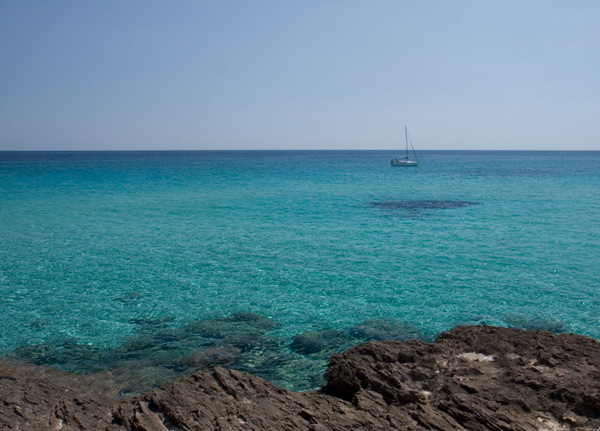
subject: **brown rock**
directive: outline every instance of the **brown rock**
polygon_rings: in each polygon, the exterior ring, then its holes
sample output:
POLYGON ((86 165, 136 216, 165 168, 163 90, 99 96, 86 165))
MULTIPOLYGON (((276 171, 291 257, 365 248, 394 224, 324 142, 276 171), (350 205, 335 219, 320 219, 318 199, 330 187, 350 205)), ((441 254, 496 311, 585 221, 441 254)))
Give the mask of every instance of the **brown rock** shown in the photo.
POLYGON ((89 378, 26 364, 0 363, 0 430, 65 430, 63 431, 107 429, 113 418, 111 410, 115 403, 114 399, 104 396, 98 386, 89 378))
POLYGON ((600 342, 577 335, 554 335, 546 332, 513 330, 481 326, 456 328, 440 335, 433 345, 412 341, 405 343, 395 341, 367 343, 332 357, 326 375, 327 385, 320 391, 296 393, 281 389, 259 378, 240 372, 219 368, 187 377, 147 394, 120 401, 102 395, 93 380, 32 366, 8 364, 0 365, 0 430, 142 430, 149 431, 182 430, 434 430, 557 431, 574 429, 591 431, 600 429, 600 342))

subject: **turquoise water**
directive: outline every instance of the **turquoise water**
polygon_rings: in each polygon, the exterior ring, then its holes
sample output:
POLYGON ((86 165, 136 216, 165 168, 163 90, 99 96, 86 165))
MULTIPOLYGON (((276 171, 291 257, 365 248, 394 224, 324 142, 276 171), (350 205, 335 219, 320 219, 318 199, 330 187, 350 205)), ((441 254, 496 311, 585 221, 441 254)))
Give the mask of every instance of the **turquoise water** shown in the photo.
POLYGON ((328 355, 367 339, 416 337, 426 340, 458 324, 488 324, 572 332, 600 338, 600 152, 420 152, 418 168, 389 167, 393 152, 378 151, 338 152, 274 152, 0 152, 0 355, 83 373, 102 373, 116 379, 123 395, 214 364, 247 370, 295 390, 318 386, 328 355))

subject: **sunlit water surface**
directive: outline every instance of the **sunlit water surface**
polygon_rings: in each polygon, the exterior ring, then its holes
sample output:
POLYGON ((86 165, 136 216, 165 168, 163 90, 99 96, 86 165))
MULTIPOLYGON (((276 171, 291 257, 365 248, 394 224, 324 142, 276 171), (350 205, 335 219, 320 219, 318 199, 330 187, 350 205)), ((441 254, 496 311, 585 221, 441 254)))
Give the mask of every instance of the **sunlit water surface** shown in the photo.
POLYGON ((148 152, 0 153, 0 354, 9 359, 23 360, 82 373, 96 373, 113 382, 122 395, 138 392, 179 376, 217 365, 248 371, 298 391, 319 386, 328 356, 365 340, 390 338, 431 340, 436 334, 460 324, 487 324, 578 333, 600 338, 600 152, 421 152, 419 167, 390 167, 391 152, 148 152))

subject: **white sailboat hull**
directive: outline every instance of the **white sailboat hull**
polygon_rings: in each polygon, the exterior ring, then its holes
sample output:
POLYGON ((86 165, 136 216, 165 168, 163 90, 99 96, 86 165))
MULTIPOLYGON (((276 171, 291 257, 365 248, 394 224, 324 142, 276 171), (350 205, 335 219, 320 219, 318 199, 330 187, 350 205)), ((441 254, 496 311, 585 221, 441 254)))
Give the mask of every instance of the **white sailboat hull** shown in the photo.
POLYGON ((394 159, 391 161, 391 165, 394 166, 418 166, 418 162, 413 160, 398 159, 394 159))

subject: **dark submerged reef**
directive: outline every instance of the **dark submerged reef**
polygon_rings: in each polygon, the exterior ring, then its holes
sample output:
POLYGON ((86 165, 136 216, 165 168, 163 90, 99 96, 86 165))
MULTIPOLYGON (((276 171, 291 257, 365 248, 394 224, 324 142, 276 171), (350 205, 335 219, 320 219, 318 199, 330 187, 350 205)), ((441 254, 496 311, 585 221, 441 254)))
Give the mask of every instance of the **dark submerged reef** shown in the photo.
POLYGON ((557 334, 567 332, 567 326, 562 322, 541 317, 513 314, 504 316, 503 321, 506 322, 507 326, 511 328, 529 330, 542 330, 557 334))
MULTIPOLYGON (((279 386, 294 390, 308 390, 324 385, 323 373, 330 357, 364 342, 390 340, 406 341, 411 340, 432 341, 435 334, 426 334, 399 320, 387 319, 370 319, 346 328, 317 328, 293 336, 286 340, 269 333, 282 327, 280 323, 272 319, 249 312, 237 312, 227 316, 198 320, 181 327, 171 327, 174 319, 169 316, 154 318, 137 317, 129 321, 139 327, 137 334, 114 348, 105 348, 80 343, 71 337, 52 343, 20 346, 5 355, 4 359, 54 367, 77 374, 96 374, 108 383, 110 392, 122 397, 138 394, 183 376, 218 367, 247 372, 270 381, 279 386)), ((507 315, 502 319, 508 327, 519 329, 542 330, 554 333, 565 333, 566 327, 563 323, 542 318, 519 315, 507 315)), ((472 325, 489 323, 474 316, 464 323, 472 325)))
POLYGON ((464 319, 454 322, 454 326, 494 326, 498 324, 512 329, 535 330, 540 330, 550 332, 556 334, 565 333, 569 331, 569 325, 564 322, 551 318, 539 316, 533 316, 521 314, 506 314, 499 320, 490 321, 487 317, 478 315, 470 316, 464 319))
POLYGON ((478 205, 478 202, 464 201, 430 200, 408 200, 404 201, 377 201, 368 203, 366 206, 380 210, 384 215, 392 217, 416 219, 432 215, 436 212, 442 210, 454 209, 476 205, 478 205))
POLYGON ((247 372, 266 379, 280 386, 295 390, 313 389, 324 384, 323 375, 329 357, 366 341, 383 340, 407 340, 412 339, 431 340, 433 336, 421 333, 411 326, 400 321, 387 319, 369 319, 351 327, 339 329, 329 328, 310 330, 286 340, 268 333, 280 328, 281 324, 275 320, 249 312, 237 312, 227 316, 198 320, 181 327, 172 327, 173 318, 169 316, 158 318, 137 317, 129 321, 139 327, 137 334, 114 348, 104 348, 79 343, 73 338, 64 338, 58 342, 20 346, 5 355, 4 359, 54 367, 77 374, 96 374, 111 386, 110 392, 122 397, 138 394, 180 377, 213 368, 217 366, 247 372))
POLYGON ((468 206, 477 205, 477 202, 463 201, 430 200, 409 200, 405 201, 394 201, 372 202, 368 204, 371 207, 389 210, 428 210, 451 209, 464 207, 468 206))

